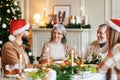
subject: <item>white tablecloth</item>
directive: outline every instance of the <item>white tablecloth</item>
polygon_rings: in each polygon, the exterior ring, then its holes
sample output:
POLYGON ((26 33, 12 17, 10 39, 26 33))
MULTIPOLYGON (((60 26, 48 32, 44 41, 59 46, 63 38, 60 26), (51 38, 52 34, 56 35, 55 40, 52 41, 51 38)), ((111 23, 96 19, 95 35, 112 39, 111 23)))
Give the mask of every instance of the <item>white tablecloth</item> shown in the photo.
MULTIPOLYGON (((74 78, 72 80, 106 80, 106 77, 105 74, 102 74, 102 73, 91 73, 84 77, 83 77, 77 74, 73 75, 74 78)), ((52 70, 48 73, 48 75, 46 76, 48 78, 47 80, 56 80, 56 71, 52 70)), ((9 78, 4 78, 2 75, 0 76, 0 80, 16 80, 15 78, 12 78, 12 79, 9 78)), ((24 80, 30 80, 30 79, 24 79, 24 80)), ((32 80, 32 79, 31 80, 32 80)))
MULTIPOLYGON (((84 77, 77 74, 73 75, 73 79, 71 80, 106 80, 106 75, 102 73, 90 73, 88 74, 84 77)), ((49 75, 48 80, 56 80, 56 75, 57 77, 56 72, 57 71, 52 70, 49 72, 49 75)))
POLYGON ((83 77, 77 74, 75 75, 73 80, 106 80, 106 75, 101 73, 91 73, 89 74, 85 77, 83 77))

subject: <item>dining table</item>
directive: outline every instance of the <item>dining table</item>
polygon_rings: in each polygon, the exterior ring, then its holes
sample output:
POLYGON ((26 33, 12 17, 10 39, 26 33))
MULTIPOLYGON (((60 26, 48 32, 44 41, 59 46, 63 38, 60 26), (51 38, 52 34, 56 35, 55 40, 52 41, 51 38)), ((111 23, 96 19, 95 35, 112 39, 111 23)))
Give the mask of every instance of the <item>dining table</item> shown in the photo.
MULTIPOLYGON (((84 76, 82 76, 78 74, 71 75, 73 76, 72 80, 106 80, 106 75, 103 73, 91 73, 84 76)), ((50 75, 48 79, 46 80, 57 80, 55 78, 56 76, 55 71, 53 71, 48 75, 50 75)), ((5 77, 2 75, 0 75, 0 80, 18 80, 15 78, 9 78, 5 77)), ((24 80, 33 80, 31 79, 25 78, 27 79, 21 79, 24 80)))

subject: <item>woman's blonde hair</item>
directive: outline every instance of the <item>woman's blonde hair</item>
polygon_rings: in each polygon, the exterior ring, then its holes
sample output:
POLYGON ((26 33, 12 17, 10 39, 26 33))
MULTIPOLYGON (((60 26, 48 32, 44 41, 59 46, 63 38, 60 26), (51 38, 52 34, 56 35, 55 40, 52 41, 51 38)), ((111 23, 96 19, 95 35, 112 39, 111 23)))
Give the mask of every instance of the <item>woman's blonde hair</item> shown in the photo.
POLYGON ((110 27, 109 28, 109 50, 111 50, 115 44, 120 43, 120 32, 117 31, 110 27))

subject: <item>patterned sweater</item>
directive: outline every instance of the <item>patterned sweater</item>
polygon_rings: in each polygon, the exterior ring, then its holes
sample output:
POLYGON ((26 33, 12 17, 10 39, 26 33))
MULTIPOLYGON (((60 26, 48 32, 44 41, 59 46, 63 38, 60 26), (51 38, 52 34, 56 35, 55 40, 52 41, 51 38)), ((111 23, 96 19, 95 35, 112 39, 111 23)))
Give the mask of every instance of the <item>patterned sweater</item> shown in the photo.
POLYGON ((107 56, 98 66, 98 72, 103 73, 107 73, 108 70, 111 69, 111 80, 120 80, 120 44, 116 44, 111 51, 112 52, 109 52, 107 56))

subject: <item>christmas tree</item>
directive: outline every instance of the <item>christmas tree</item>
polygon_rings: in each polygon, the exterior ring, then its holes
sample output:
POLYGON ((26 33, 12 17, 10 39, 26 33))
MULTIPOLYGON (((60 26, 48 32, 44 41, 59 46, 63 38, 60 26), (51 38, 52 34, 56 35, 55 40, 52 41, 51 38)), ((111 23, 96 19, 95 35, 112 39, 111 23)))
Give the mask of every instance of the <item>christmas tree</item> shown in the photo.
MULTIPOLYGON (((19 5, 20 4, 20 0, 0 0, 0 55, 1 53, 2 45, 7 41, 8 41, 9 32, 10 24, 9 24, 11 20, 21 19, 21 13, 22 15, 21 9, 19 5)), ((26 47, 27 53, 31 51, 29 48, 29 44, 25 43, 26 47)), ((33 57, 30 56, 31 63, 34 59, 33 58, 33 57)))
POLYGON ((7 41, 8 41, 9 31, 9 26, 10 28, 9 22, 14 19, 20 19, 21 17, 21 10, 19 6, 19 1, 15 0, 0 0, 0 52, 1 54, 1 49, 3 44, 7 41))

